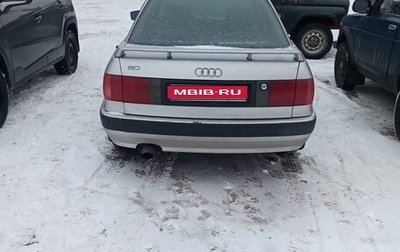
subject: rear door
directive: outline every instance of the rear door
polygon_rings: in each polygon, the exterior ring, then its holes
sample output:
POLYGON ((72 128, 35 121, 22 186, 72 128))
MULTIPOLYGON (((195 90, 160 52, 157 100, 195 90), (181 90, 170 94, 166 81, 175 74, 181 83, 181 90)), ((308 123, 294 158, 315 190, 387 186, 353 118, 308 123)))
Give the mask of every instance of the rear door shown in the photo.
POLYGON ((35 39, 35 34, 40 33, 36 18, 37 18, 36 14, 39 8, 39 5, 37 1, 32 1, 30 3, 9 8, 5 13, 2 13, 2 21, 4 24, 4 36, 10 52, 13 69, 12 69, 15 75, 15 82, 18 82, 27 76, 27 69, 35 63, 39 59, 38 52, 31 49, 35 39))
MULTIPOLYGON (((43 17, 41 25, 46 32, 44 35, 47 43, 47 52, 50 52, 55 49, 60 47, 63 42, 63 27, 65 10, 66 6, 64 5, 63 0, 43 0, 42 18, 43 17)), ((49 58, 50 63, 51 62, 57 59, 55 58, 49 58)), ((55 57, 58 55, 51 55, 55 57)))
POLYGON ((47 59, 45 56, 47 49, 46 35, 47 31, 41 26, 42 20, 43 22, 42 10, 45 0, 35 0, 25 4, 11 7, 7 12, 2 14, 2 19, 5 24, 5 34, 10 51, 16 83, 20 82, 20 81, 41 69, 47 65, 47 59))
POLYGON ((372 73, 370 77, 378 81, 386 80, 389 65, 389 61, 391 57, 395 38, 397 33, 396 19, 391 12, 391 7, 393 0, 384 0, 382 7, 381 12, 373 15, 360 18, 359 29, 359 35, 357 56, 360 67, 365 69, 367 72, 372 73))
POLYGON ((390 25, 390 29, 395 33, 396 33, 396 37, 395 37, 392 51, 389 63, 388 71, 387 75, 389 80, 393 80, 391 82, 387 81, 388 85, 393 85, 388 87, 388 89, 395 93, 398 92, 397 88, 397 80, 400 69, 400 0, 394 0, 392 3, 391 9, 392 21, 389 25, 390 25))

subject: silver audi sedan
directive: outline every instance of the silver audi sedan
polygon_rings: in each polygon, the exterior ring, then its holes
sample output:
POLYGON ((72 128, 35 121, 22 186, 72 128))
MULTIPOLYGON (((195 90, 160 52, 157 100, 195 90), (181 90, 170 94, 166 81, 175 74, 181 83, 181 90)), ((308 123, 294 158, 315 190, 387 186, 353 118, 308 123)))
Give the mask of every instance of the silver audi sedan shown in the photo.
POLYGON ((315 127, 316 117, 313 107, 314 83, 310 68, 302 54, 291 42, 270 0, 147 0, 140 11, 132 11, 131 18, 135 20, 127 37, 116 49, 105 71, 103 84, 104 100, 100 110, 101 121, 109 138, 115 145, 149 151, 160 149, 164 151, 204 153, 261 153, 294 151, 302 148, 315 127))

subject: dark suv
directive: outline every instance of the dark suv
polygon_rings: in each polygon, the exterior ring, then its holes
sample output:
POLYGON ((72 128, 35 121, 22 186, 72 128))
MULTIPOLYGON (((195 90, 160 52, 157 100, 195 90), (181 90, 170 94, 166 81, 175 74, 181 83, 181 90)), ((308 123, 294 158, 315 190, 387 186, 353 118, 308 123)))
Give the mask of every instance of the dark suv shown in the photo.
POLYGON ((0 0, 0 128, 7 117, 9 100, 12 89, 35 74, 53 65, 58 73, 63 74, 70 74, 75 72, 77 67, 79 47, 78 38, 77 20, 71 0, 0 0))
MULTIPOLYGON (((399 94, 400 88, 400 0, 377 0, 373 3, 369 0, 356 0, 353 6, 353 10, 358 13, 345 16, 342 21, 342 25, 339 32, 334 72, 337 86, 347 90, 354 89, 356 85, 363 85, 366 77, 381 85, 381 86, 394 94, 399 94)), ((397 133, 400 131, 399 118, 396 121, 397 133)))

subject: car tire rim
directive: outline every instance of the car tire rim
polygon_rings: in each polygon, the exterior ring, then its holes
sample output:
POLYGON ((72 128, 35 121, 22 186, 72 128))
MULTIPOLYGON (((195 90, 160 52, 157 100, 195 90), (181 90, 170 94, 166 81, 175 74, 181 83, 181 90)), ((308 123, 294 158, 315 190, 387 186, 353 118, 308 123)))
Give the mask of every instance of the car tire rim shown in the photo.
POLYGON ((319 30, 311 30, 303 36, 303 47, 306 52, 312 54, 319 53, 325 49, 326 45, 327 38, 325 34, 319 30))
POLYGON ((348 64, 348 55, 347 51, 343 51, 345 52, 342 52, 339 58, 338 67, 337 72, 338 70, 338 75, 340 78, 340 80, 338 84, 340 84, 341 87, 344 83, 345 77, 346 79, 346 75, 348 64))
MULTIPOLYGON (((0 87, 0 127, 2 126, 8 113, 9 97, 9 92, 7 84, 5 81, 5 80, 4 76, 1 76, 0 78, 2 77, 4 82, 0 84, 0 85, 4 85, 0 87)), ((0 74, 2 74, 1 71, 0 74)))
POLYGON ((0 102, 0 112, 5 108, 7 104, 6 99, 7 98, 5 93, 3 94, 4 93, 0 93, 0 99, 1 97, 0 102))
POLYGON ((72 68, 76 67, 75 66, 76 58, 76 50, 71 40, 70 39, 68 44, 66 56, 67 64, 72 68))

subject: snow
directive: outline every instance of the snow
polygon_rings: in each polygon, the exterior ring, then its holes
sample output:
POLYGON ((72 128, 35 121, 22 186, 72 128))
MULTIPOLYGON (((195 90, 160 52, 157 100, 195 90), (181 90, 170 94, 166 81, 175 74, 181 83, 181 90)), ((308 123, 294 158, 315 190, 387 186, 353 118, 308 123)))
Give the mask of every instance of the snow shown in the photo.
POLYGON ((400 202, 400 144, 395 140, 392 123, 394 97, 370 82, 352 92, 345 92, 335 87, 333 75, 334 50, 323 60, 310 61, 317 86, 315 104, 318 120, 316 128, 304 149, 293 155, 210 155, 166 153, 148 161, 139 158, 136 152, 116 149, 108 142, 99 120, 99 109, 102 99, 101 86, 103 71, 114 48, 127 33, 130 27, 129 11, 140 8, 142 1, 122 0, 116 4, 110 1, 81 0, 75 1, 79 22, 81 50, 78 72, 70 76, 58 76, 52 68, 35 78, 15 92, 11 106, 9 117, 0 133, 0 251, 275 251, 279 252, 296 251, 400 251, 400 217, 398 213, 400 202))

